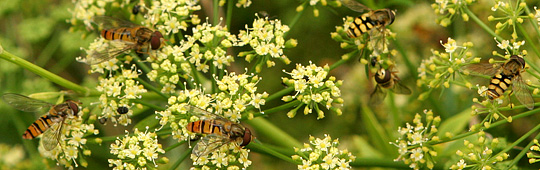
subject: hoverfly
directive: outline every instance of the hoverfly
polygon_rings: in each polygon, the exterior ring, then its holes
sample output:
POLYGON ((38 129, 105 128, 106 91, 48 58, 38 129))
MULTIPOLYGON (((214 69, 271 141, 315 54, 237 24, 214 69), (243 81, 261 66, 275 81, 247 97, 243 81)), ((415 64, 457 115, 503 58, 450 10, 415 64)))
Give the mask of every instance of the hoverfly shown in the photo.
POLYGON ((60 137, 64 122, 68 117, 77 116, 80 110, 79 105, 82 103, 69 100, 67 100, 63 103, 55 105, 47 102, 36 99, 31 98, 23 95, 12 93, 7 93, 2 96, 4 101, 13 107, 19 110, 27 112, 34 112, 41 111, 42 109, 50 107, 48 114, 42 116, 38 119, 31 125, 27 129, 23 135, 23 139, 33 139, 43 133, 41 141, 45 150, 50 151, 54 149, 58 144, 60 140, 60 137))
POLYGON ((91 64, 98 64, 100 63, 116 57, 130 50, 134 50, 138 53, 149 53, 150 50, 158 50, 164 43, 164 39, 162 34, 158 31, 153 31, 146 27, 134 24, 130 22, 106 16, 96 16, 91 19, 102 29, 100 35, 107 40, 121 42, 118 44, 109 43, 109 46, 102 50, 90 52, 86 58, 86 63, 91 64))
POLYGON ((213 152, 215 150, 230 143, 231 142, 235 142, 238 146, 243 147, 249 144, 253 138, 250 129, 246 128, 242 125, 238 123, 235 123, 218 115, 209 112, 193 106, 187 106, 189 114, 190 113, 201 118, 200 120, 193 122, 188 123, 187 128, 190 132, 200 134, 206 135, 197 143, 193 150, 193 154, 198 157, 206 155, 213 152))
POLYGON ((393 66, 391 66, 387 69, 381 68, 377 70, 377 71, 374 76, 374 78, 377 84, 374 91, 371 94, 371 102, 375 104, 377 104, 383 101, 386 96, 386 91, 381 88, 388 89, 394 93, 399 94, 404 94, 408 95, 411 94, 411 90, 409 88, 402 84, 399 78, 395 73, 397 72, 393 71, 392 70, 393 66))
POLYGON ((470 70, 474 72, 486 75, 493 75, 491 79, 489 84, 488 89, 485 93, 491 101, 492 100, 498 98, 504 94, 508 87, 512 85, 512 93, 514 93, 516 98, 531 111, 534 107, 534 100, 527 86, 523 81, 520 73, 525 71, 525 60, 520 56, 516 55, 512 55, 507 61, 501 64, 495 65, 487 63, 476 64, 469 67, 470 70))
POLYGON ((373 10, 362 4, 354 0, 342 0, 343 4, 350 9, 361 13, 365 11, 369 11, 357 17, 348 25, 347 33, 350 38, 356 38, 361 36, 367 32, 370 37, 370 44, 373 49, 379 48, 386 49, 386 26, 390 25, 394 22, 395 18, 395 11, 388 9, 383 9, 373 10), (377 44, 382 42, 382 46, 377 44), (376 39, 373 37, 379 37, 376 39), (379 39, 382 38, 382 40, 379 39))

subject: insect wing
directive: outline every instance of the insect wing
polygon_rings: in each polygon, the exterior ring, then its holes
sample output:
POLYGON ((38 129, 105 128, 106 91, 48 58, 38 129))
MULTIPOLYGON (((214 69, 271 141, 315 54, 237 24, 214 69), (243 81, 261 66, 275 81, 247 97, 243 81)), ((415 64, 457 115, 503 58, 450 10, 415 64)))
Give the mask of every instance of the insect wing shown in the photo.
POLYGON ((513 78, 512 83, 513 81, 513 90, 514 94, 518 100, 530 110, 532 110, 534 107, 534 100, 528 88, 528 87, 523 81, 521 77, 522 76, 517 75, 513 78))
POLYGON ((474 64, 470 65, 464 67, 465 69, 470 71, 470 72, 482 75, 487 75, 492 76, 500 72, 501 68, 501 64, 480 63, 479 63, 478 64, 474 64))
POLYGON ((90 65, 97 64, 107 61, 120 55, 125 53, 130 50, 134 49, 136 46, 136 44, 131 42, 116 40, 108 42, 106 47, 104 47, 94 50, 90 51, 86 57, 83 61, 84 62, 90 65))
POLYGON ((107 16, 94 16, 92 19, 93 22, 97 25, 98 25, 100 30, 106 29, 119 28, 126 27, 128 28, 140 26, 131 22, 124 20, 111 17, 107 16))
POLYGON ((197 107, 190 105, 185 105, 185 107, 183 108, 187 109, 187 112, 193 115, 198 117, 202 120, 215 119, 224 119, 224 118, 220 116, 207 111, 197 107))
POLYGON ((394 86, 395 87, 391 88, 392 92, 396 93, 397 94, 404 94, 408 95, 411 94, 411 90, 407 87, 405 85, 401 84, 401 82, 397 80, 395 80, 394 86))
POLYGON ((373 104, 379 104, 383 101, 386 96, 386 91, 382 89, 378 84, 375 89, 371 94, 370 97, 371 95, 370 103, 373 104))
POLYGON ((43 101, 36 99, 31 98, 23 95, 12 93, 7 93, 3 95, 2 96, 3 100, 10 105, 15 108, 22 111, 29 112, 35 112, 40 111, 53 105, 53 104, 43 101))
POLYGON ((41 139, 41 143, 43 146, 45 150, 50 151, 54 149, 58 144, 60 139, 61 132, 62 130, 64 121, 62 121, 60 122, 54 123, 49 129, 44 132, 41 139))
POLYGON ((215 151, 217 149, 227 144, 231 141, 230 139, 224 136, 214 135, 216 134, 210 134, 200 139, 200 140, 196 145, 193 150, 193 154, 194 154, 198 157, 204 156, 215 151))
POLYGON ((344 6, 345 6, 350 9, 354 11, 361 12, 365 11, 366 10, 371 10, 371 9, 364 5, 354 0, 342 0, 344 6))

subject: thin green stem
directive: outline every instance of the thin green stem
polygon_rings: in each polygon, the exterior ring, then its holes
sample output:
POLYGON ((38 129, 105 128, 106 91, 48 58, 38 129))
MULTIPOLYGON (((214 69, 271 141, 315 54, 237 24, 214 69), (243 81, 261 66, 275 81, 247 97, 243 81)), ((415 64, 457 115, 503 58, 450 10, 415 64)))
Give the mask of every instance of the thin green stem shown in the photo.
POLYGON ((504 39, 498 35, 489 27, 478 18, 473 12, 469 10, 467 6, 466 5, 463 9, 472 20, 476 23, 483 29, 494 37, 499 41, 501 41, 504 39))
POLYGON ((221 0, 213 0, 213 25, 218 25, 219 21, 219 1, 221 0))
POLYGON ((192 150, 194 148, 188 148, 187 150, 183 152, 178 160, 172 165, 170 169, 173 170, 177 169, 177 168, 185 159, 189 157, 190 154, 191 156, 192 150))
MULTIPOLYGON (((540 129, 540 124, 537 125, 537 126, 532 129, 527 133, 521 137, 511 145, 506 148, 502 151, 500 152, 496 155, 491 158, 494 159, 499 155, 507 152, 511 149, 516 146, 531 135, 540 129)), ((520 153, 514 157, 512 161, 507 167, 509 168, 515 166, 520 159, 529 151, 528 148, 529 148, 535 143, 532 141, 530 141, 528 145, 520 153)), ((535 138, 536 139, 540 138, 540 134, 537 134, 535 138)))
POLYGON ((131 100, 135 103, 138 103, 144 105, 142 106, 146 106, 155 110, 161 111, 166 110, 166 108, 155 105, 142 100, 131 100))
POLYGON ((330 66, 330 70, 332 70, 343 64, 349 60, 351 58, 345 59, 341 58, 343 59, 341 59, 335 63, 330 66))
MULTIPOLYGON (((518 23, 516 23, 516 24, 518 28, 522 33, 522 35, 529 44, 531 44, 530 46, 533 50, 538 58, 539 56, 540 58, 540 52, 533 41, 532 40, 528 34, 528 32, 523 28, 522 24, 518 23)), ((532 67, 530 67, 536 70, 537 71, 539 71, 535 69, 536 66, 532 67)), ((531 65, 530 63, 529 65, 531 65)))
MULTIPOLYGON (((292 29, 296 24, 299 20, 301 16, 304 13, 305 9, 306 5, 307 7, 307 1, 302 4, 302 8, 304 8, 304 9, 296 13, 296 14, 290 24, 288 24, 288 25, 290 29, 291 31, 292 29)), ((290 31, 286 32, 285 32, 283 37, 287 37, 287 36, 290 31)))
POLYGON ((179 146, 180 146, 186 143, 186 141, 183 141, 176 143, 164 149, 167 153, 168 152, 178 147, 179 146))
POLYGON ((284 147, 288 147, 290 148, 295 147, 299 148, 302 146, 301 143, 284 131, 273 124, 267 120, 261 117, 258 117, 251 120, 246 120, 246 122, 252 126, 257 131, 259 135, 264 136, 269 139, 271 140, 276 144, 278 144, 284 147))
POLYGON ((22 67, 28 70, 61 86, 74 91, 83 96, 96 96, 100 94, 100 93, 94 90, 90 90, 90 89, 79 85, 72 82, 61 77, 42 68, 27 61, 8 52, 1 49, 0 50, 0 58, 1 58, 22 67))
POLYGON ((167 99, 171 96, 169 96, 163 93, 158 89, 149 83, 139 78, 135 78, 134 80, 138 81, 140 83, 146 88, 152 91, 153 91, 161 96, 166 99, 167 99))
POLYGON ((226 20, 226 24, 227 30, 230 30, 232 18, 233 4, 234 6, 233 0, 228 0, 227 9, 226 20))
POLYGON ((246 147, 256 152, 260 153, 264 153, 275 157, 291 163, 298 165, 302 163, 293 160, 290 156, 285 155, 261 144, 260 143, 252 142, 246 147))
MULTIPOLYGON (((539 34, 540 36, 540 29, 538 23, 535 19, 534 17, 530 17, 529 20, 532 23, 535 30, 538 36, 539 34)), ((531 14, 531 10, 530 12, 529 8, 524 8, 527 15, 530 16, 531 14)))
POLYGON ((266 102, 267 102, 280 98, 285 95, 286 95, 290 93, 294 90, 294 87, 289 87, 284 89, 283 89, 271 95, 267 98, 266 97, 266 102))
POLYGON ((255 112, 254 117, 256 117, 270 114, 271 113, 272 113, 284 110, 291 107, 298 105, 301 103, 299 100, 294 100, 294 101, 284 104, 280 106, 274 107, 270 109, 264 110, 262 112, 256 113, 255 112))
POLYGON ((386 167, 391 168, 395 168, 406 169, 410 167, 408 165, 403 163, 404 162, 397 162, 392 159, 376 158, 356 158, 355 161, 350 163, 351 166, 354 167, 377 167, 382 168, 386 167))
POLYGON ((137 66, 141 69, 144 74, 145 72, 145 74, 150 72, 151 70, 144 62, 140 62, 142 61, 138 55, 134 55, 134 59, 137 66))

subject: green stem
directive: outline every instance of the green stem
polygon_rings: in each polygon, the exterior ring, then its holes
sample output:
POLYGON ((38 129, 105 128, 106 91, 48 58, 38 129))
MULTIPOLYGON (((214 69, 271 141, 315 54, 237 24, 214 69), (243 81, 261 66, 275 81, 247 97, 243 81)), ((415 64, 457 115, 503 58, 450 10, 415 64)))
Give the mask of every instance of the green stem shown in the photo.
POLYGON ((158 89, 149 83, 139 78, 135 78, 134 80, 138 81, 140 83, 146 88, 152 91, 153 91, 161 96, 166 99, 167 99, 171 96, 169 96, 163 93, 158 89))
POLYGON ((261 144, 260 143, 252 142, 247 147, 252 150, 259 153, 264 153, 278 158, 291 163, 298 165, 302 163, 294 161, 291 157, 280 153, 261 144))
POLYGON ((332 70, 343 64, 349 60, 350 58, 346 59, 341 59, 335 63, 330 66, 330 70, 332 70))
POLYGON ((233 0, 228 0, 227 9, 226 20, 226 24, 227 30, 230 30, 231 24, 232 19, 233 3, 234 5, 233 0))
MULTIPOLYGON (((527 133, 521 137, 510 146, 509 146, 502 151, 498 154, 492 157, 492 159, 494 159, 499 155, 507 152, 511 149, 516 146, 524 140, 528 138, 527 137, 531 135, 540 129, 540 124, 538 125, 532 129, 527 133)), ((511 163, 507 166, 509 168, 515 166, 517 163, 529 150, 528 148, 529 148, 535 143, 532 141, 530 141, 528 145, 517 155, 513 159, 511 163)), ((540 138, 540 134, 537 134, 535 138, 536 139, 540 138)))
POLYGON ((476 23, 483 29, 494 37, 499 41, 501 41, 504 39, 498 35, 492 30, 484 23, 471 11, 465 6, 463 9, 472 20, 476 23))
POLYGON ((214 4, 213 2, 213 25, 218 25, 219 21, 219 0, 213 0, 214 4))
MULTIPOLYGON (((301 11, 297 12, 290 24, 288 25, 290 29, 291 31, 292 29, 296 24, 299 20, 301 16, 304 12, 307 5, 307 4, 305 1, 302 5, 302 8, 305 8, 301 11)), ((286 32, 285 32, 283 37, 287 37, 287 36, 290 31, 286 32)))
POLYGON ((256 117, 270 114, 271 113, 272 113, 284 110, 291 107, 298 105, 301 103, 299 100, 294 100, 294 101, 287 103, 277 107, 274 107, 270 109, 265 110, 261 112, 257 113, 254 114, 254 117, 256 117))
POLYGON ((131 100, 135 103, 138 103, 144 105, 142 106, 146 106, 155 110, 161 111, 166 110, 166 108, 155 105, 142 100, 131 100))
POLYGON ((191 156, 192 150, 194 148, 189 148, 183 152, 180 157, 174 164, 175 165, 172 165, 170 169, 173 170, 177 169, 177 168, 185 159, 189 157, 190 154, 191 156))
POLYGON ((135 62, 138 67, 142 70, 142 72, 146 74, 150 72, 151 70, 144 62, 140 62, 142 61, 138 55, 134 55, 135 62))
MULTIPOLYGON (((530 17, 529 20, 532 23, 535 30, 538 36, 539 34, 540 36, 540 29, 538 23, 535 19, 534 17, 530 17)), ((526 13, 529 17, 531 14, 531 10, 530 12, 529 8, 525 7, 527 8, 524 8, 526 12, 526 13)))
POLYGON ((186 143, 186 141, 182 141, 177 143, 176 143, 164 149, 167 153, 168 152, 172 150, 177 147, 186 143))
MULTIPOLYGON (((517 23, 516 24, 518 28, 522 33, 522 34, 526 41, 527 42, 529 43, 535 53, 537 57, 540 57, 540 52, 533 41, 532 40, 529 36, 527 32, 523 27, 521 24, 517 23)), ((531 65, 531 68, 535 69, 536 71, 540 71, 534 68, 537 66, 532 67, 532 65, 530 64, 528 65, 531 65)))
POLYGON ((6 60, 24 68, 30 71, 59 85, 68 89, 70 89, 84 96, 96 96, 100 94, 100 93, 94 90, 90 90, 90 89, 79 85, 65 79, 40 67, 29 62, 6 51, 3 51, 3 49, 0 49, 0 58, 6 60))
POLYGON ((267 98, 266 97, 266 102, 267 102, 280 98, 285 95, 286 95, 290 93, 294 90, 294 87, 289 87, 284 89, 283 89, 271 95, 267 98))
POLYGON ((294 138, 279 128, 267 120, 261 117, 258 117, 251 120, 247 120, 246 122, 252 126, 257 131, 259 135, 264 136, 269 139, 273 141, 276 144, 278 144, 284 147, 288 147, 290 148, 295 147, 299 148, 303 145, 302 144, 294 138))
POLYGON ((392 159, 376 158, 356 158, 355 161, 350 163, 351 166, 354 167, 375 167, 384 168, 382 167, 395 168, 405 169, 409 168, 407 164, 405 164, 402 162, 396 162, 392 159))

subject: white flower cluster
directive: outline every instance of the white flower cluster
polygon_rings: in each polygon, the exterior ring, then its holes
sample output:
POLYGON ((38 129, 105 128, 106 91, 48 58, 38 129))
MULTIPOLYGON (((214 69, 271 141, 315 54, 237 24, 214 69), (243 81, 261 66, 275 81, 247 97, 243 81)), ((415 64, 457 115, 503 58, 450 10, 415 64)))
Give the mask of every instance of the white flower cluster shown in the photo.
POLYGON ((302 165, 298 165, 298 170, 328 169, 335 169, 346 170, 351 169, 350 163, 357 158, 353 155, 347 150, 338 150, 339 143, 339 139, 332 140, 330 135, 325 134, 323 139, 317 138, 310 136, 309 141, 309 144, 305 142, 303 148, 294 148, 296 153, 299 155, 292 155, 293 160, 302 162, 302 165))
POLYGON ((265 64, 269 67, 275 66, 275 62, 270 59, 275 58, 280 59, 287 64, 291 62, 283 53, 283 48, 290 48, 296 46, 296 40, 292 39, 286 42, 284 35, 289 31, 289 27, 286 25, 282 25, 280 20, 270 20, 266 17, 257 19, 253 22, 253 27, 249 28, 246 24, 246 30, 241 30, 238 36, 239 41, 237 46, 242 46, 249 45, 255 51, 244 52, 239 55, 246 57, 246 61, 250 62, 254 59, 257 59, 257 63, 259 67, 256 72, 260 72, 260 64, 265 64))
POLYGON ((25 152, 24 148, 20 145, 16 145, 12 146, 2 143, 0 145, 0 169, 24 169, 28 168, 28 170, 31 166, 32 165, 28 165, 28 162, 24 160, 25 156, 25 152))
POLYGON ((142 132, 137 129, 134 130, 133 135, 129 135, 127 131, 125 137, 119 138, 110 146, 111 150, 110 153, 116 156, 119 159, 108 159, 109 165, 111 167, 115 170, 126 169, 146 169, 148 163, 153 163, 155 167, 159 167, 154 161, 159 158, 159 154, 164 154, 165 150, 162 149, 162 145, 158 143, 157 136, 154 132, 148 132, 149 127, 146 127, 146 131, 142 132))
POLYGON ((100 114, 100 119, 106 118, 112 121, 115 125, 118 123, 125 126, 131 123, 129 116, 133 113, 129 107, 135 104, 130 102, 131 99, 140 99, 142 94, 148 91, 134 79, 139 77, 139 71, 135 70, 134 66, 131 70, 121 69, 122 73, 109 78, 100 78, 100 84, 95 88, 102 93, 99 99, 99 106, 103 111, 101 116, 100 114), (119 106, 128 107, 129 111, 127 114, 120 114, 116 112, 119 106), (118 119, 115 118, 119 115, 118 119))
POLYGON ((206 155, 196 156, 195 154, 191 154, 191 159, 194 160, 192 170, 199 169, 220 169, 235 170, 246 169, 251 165, 252 161, 249 160, 248 157, 250 151, 248 149, 244 149, 240 147, 234 142, 230 142, 219 148, 215 150, 211 153, 206 155))
POLYGON ((398 147, 399 157, 393 161, 402 161, 407 164, 409 164, 409 167, 415 169, 420 169, 425 166, 430 169, 433 168, 434 164, 432 157, 437 155, 437 152, 428 144, 425 142, 432 141, 438 141, 439 137, 436 134, 438 130, 437 127, 441 120, 439 116, 433 118, 433 112, 430 110, 424 110, 426 125, 422 121, 423 117, 419 114, 416 114, 413 122, 416 126, 413 126, 408 123, 407 122, 406 127, 399 127, 397 132, 401 135, 393 144, 398 147))
MULTIPOLYGON (((40 152, 44 157, 53 159, 58 161, 57 162, 67 168, 71 169, 74 167, 78 167, 77 160, 81 154, 87 156, 91 155, 91 151, 84 147, 87 141, 84 137, 85 134, 92 134, 96 135, 99 134, 99 130, 94 128, 94 124, 84 124, 81 116, 77 117, 71 117, 66 119, 60 133, 59 143, 57 147, 50 151, 45 150, 42 145, 38 148, 40 152)), ((84 161, 84 159, 78 159, 83 167, 87 167, 87 162, 84 161)))
POLYGON ((72 14, 72 18, 69 22, 73 24, 77 22, 77 20, 82 20, 84 24, 88 27, 91 27, 92 17, 97 16, 104 15, 105 13, 105 7, 111 3, 115 1, 116 0, 73 0, 71 1, 75 4, 73 10, 69 9, 69 10, 72 14))
MULTIPOLYGON (((303 105, 305 105, 304 114, 312 113, 314 108, 318 113, 318 119, 324 118, 324 112, 319 109, 318 104, 323 104, 327 110, 333 108, 332 104, 336 103, 338 104, 342 104, 341 92, 339 88, 342 84, 342 80, 336 81, 335 77, 332 76, 328 77, 329 68, 328 64, 323 67, 317 66, 310 61, 310 65, 306 66, 302 66, 301 64, 297 64, 297 68, 288 73, 292 79, 282 78, 284 83, 289 86, 292 86, 296 92, 295 95, 288 95, 283 97, 282 101, 289 102, 293 100, 299 100, 302 104, 288 113, 288 117, 291 118, 295 116, 298 109, 303 105)), ((335 108, 338 115, 342 113, 339 108, 335 108)))
POLYGON ((508 167, 503 163, 509 158, 509 154, 502 152, 496 153, 496 151, 501 151, 506 146, 505 143, 501 143, 497 138, 490 139, 490 137, 486 138, 485 132, 481 131, 478 134, 478 139, 475 141, 464 140, 464 149, 457 150, 456 153, 459 157, 463 157, 457 163, 453 165, 449 168, 455 170, 464 169, 464 167, 475 169, 505 169, 508 167))
POLYGON ((199 24, 200 20, 197 15, 192 14, 193 12, 201 9, 200 5, 198 5, 198 0, 163 0, 161 1, 152 1, 150 8, 147 15, 145 16, 147 19, 145 25, 150 26, 156 25, 156 29, 164 34, 177 33, 181 30, 186 30, 188 26, 188 22, 195 24, 199 24))

